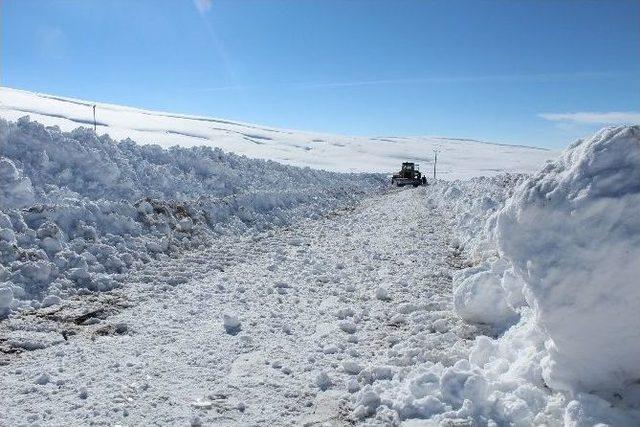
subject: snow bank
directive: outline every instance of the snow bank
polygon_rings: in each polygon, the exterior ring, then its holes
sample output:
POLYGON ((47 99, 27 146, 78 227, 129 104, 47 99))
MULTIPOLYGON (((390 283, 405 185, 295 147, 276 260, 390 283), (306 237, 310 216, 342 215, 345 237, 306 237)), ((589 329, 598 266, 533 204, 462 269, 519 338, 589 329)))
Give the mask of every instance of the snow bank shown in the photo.
POLYGON ((457 314, 467 321, 489 325, 497 332, 502 332, 515 323, 519 319, 518 309, 525 303, 522 291, 522 282, 513 275, 508 264, 499 257, 493 232, 499 211, 506 201, 513 193, 515 187, 526 179, 525 175, 508 174, 489 178, 476 178, 466 181, 441 182, 432 188, 427 201, 428 205, 438 206, 450 213, 456 234, 453 244, 453 252, 459 255, 458 267, 466 267, 453 273, 454 303, 457 314))
POLYGON ((604 423, 611 425, 640 425, 640 310, 640 126, 603 129, 591 138, 575 142, 559 158, 528 179, 508 177, 438 184, 430 189, 428 205, 445 207, 451 214, 457 235, 452 250, 462 269, 453 276, 455 311, 465 320, 487 324, 498 337, 477 336, 468 357, 450 366, 429 362, 411 367, 389 381, 378 382, 366 390, 368 401, 376 400, 376 407, 358 407, 359 397, 355 396, 355 416, 372 417, 381 422, 391 424, 420 419, 436 423, 466 423, 476 425, 552 425, 583 426, 604 423))
POLYGON ((548 386, 573 392, 599 390, 617 391, 640 380, 640 230, 640 127, 605 129, 588 140, 575 142, 557 161, 551 163, 524 184, 499 215, 497 231, 501 254, 513 264, 516 274, 526 282, 525 294, 536 315, 536 322, 548 337, 547 344, 548 355, 543 361, 543 375, 548 386))
POLYGON ((386 179, 381 175, 341 174, 282 165, 272 161, 254 160, 205 147, 163 149, 152 145, 140 146, 130 140, 114 141, 107 135, 97 136, 92 130, 80 128, 68 133, 53 127, 46 127, 25 117, 13 123, 0 120, 0 315, 21 307, 38 305, 48 294, 65 297, 78 292, 109 290, 119 285, 126 271, 163 254, 209 244, 216 235, 256 231, 319 215, 366 192, 375 191, 386 179))

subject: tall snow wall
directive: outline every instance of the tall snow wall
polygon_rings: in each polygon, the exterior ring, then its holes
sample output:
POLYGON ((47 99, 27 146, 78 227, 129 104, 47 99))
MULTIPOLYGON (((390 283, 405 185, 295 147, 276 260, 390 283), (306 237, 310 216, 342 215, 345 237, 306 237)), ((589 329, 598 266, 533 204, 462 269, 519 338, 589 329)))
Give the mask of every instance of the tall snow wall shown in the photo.
POLYGON ((511 263, 517 276, 524 282, 524 294, 535 315, 535 322, 548 337, 545 344, 548 354, 542 361, 542 372, 546 383, 553 388, 577 392, 621 390, 640 381, 640 126, 604 129, 588 139, 578 141, 569 147, 560 157, 522 184, 498 215, 496 233, 501 256, 511 263))

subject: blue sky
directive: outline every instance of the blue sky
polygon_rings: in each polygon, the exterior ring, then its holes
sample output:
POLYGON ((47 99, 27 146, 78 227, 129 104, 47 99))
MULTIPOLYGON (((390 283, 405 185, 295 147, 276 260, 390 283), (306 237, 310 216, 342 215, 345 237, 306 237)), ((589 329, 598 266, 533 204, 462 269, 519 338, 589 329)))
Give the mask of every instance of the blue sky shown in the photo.
POLYGON ((287 0, 1 0, 2 14, 2 86, 159 110, 205 115, 288 128, 358 135, 441 135, 557 148, 608 123, 640 122, 640 4, 637 0, 563 1, 287 0))

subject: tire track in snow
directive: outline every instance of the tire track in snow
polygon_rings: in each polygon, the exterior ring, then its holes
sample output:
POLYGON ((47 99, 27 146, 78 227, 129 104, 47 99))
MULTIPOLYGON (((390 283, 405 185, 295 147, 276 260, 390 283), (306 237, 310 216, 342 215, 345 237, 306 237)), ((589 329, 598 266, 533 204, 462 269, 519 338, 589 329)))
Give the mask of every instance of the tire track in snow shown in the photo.
POLYGON ((251 236, 221 238, 208 249, 153 263, 131 276, 131 285, 114 293, 133 305, 83 328, 69 340, 50 343, 50 347, 24 353, 0 369, 4 380, 0 389, 0 405, 7 409, 0 423, 22 423, 64 424, 81 422, 137 424, 181 424, 228 425, 347 424, 355 422, 351 415, 353 395, 360 387, 401 374, 413 364, 427 360, 450 364, 467 354, 468 342, 479 331, 458 321, 451 307, 450 230, 446 213, 425 206, 425 188, 391 192, 366 199, 353 209, 340 210, 320 220, 306 220, 294 226, 251 236), (237 316, 242 324, 237 334, 227 334, 221 321, 224 313, 237 316))

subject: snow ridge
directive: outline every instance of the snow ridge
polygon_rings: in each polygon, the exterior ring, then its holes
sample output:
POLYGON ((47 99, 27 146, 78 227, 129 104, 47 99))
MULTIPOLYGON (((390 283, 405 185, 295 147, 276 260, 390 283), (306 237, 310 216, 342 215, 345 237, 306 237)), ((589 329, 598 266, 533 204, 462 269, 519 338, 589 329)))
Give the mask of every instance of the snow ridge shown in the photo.
POLYGON ((549 164, 523 185, 500 213, 497 224, 497 234, 501 254, 513 265, 514 273, 525 282, 524 290, 528 304, 534 309, 537 324, 546 333, 548 354, 543 361, 543 377, 550 386, 575 393, 595 391, 617 393, 629 386, 639 393, 640 368, 637 357, 640 353, 640 331, 634 325, 640 324, 640 262, 640 145, 640 126, 604 129, 590 138, 576 143, 569 147, 558 160, 549 164))
POLYGON ((301 218, 314 218, 367 192, 376 191, 385 179, 382 175, 340 174, 282 165, 272 161, 250 159, 207 147, 163 149, 152 145, 140 146, 130 140, 114 141, 107 135, 98 136, 91 130, 82 127, 68 133, 33 122, 25 117, 14 123, 0 120, 0 273, 0 311, 35 305, 49 295, 64 297, 88 290, 108 290, 118 286, 120 275, 142 263, 171 252, 207 245, 214 236, 227 233, 257 232, 273 226, 289 224, 301 218))

